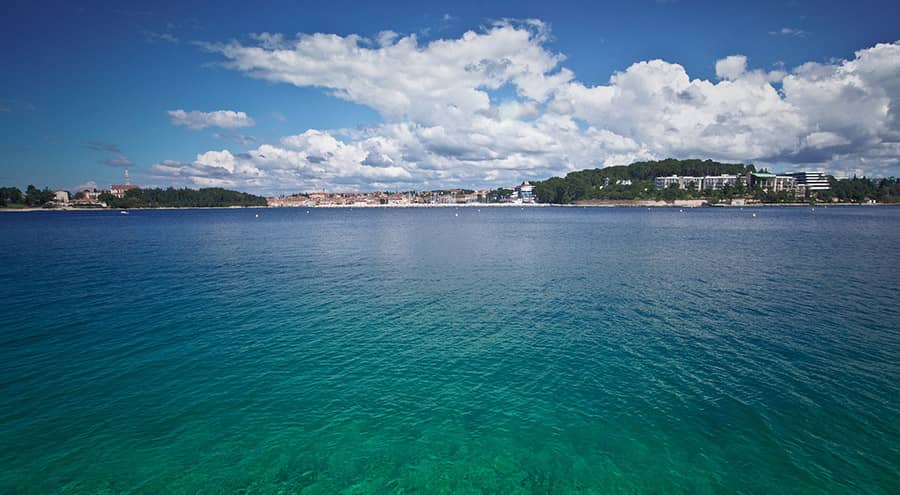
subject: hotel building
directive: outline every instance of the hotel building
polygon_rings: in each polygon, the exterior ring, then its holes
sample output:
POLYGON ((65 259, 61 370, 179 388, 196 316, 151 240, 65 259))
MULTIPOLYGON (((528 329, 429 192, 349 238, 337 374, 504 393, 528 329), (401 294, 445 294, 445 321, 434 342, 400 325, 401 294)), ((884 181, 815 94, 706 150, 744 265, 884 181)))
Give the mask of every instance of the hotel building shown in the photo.
POLYGON ((797 185, 802 186, 807 191, 813 192, 830 190, 830 184, 826 175, 820 171, 816 171, 812 172, 799 172, 790 174, 795 180, 797 185))

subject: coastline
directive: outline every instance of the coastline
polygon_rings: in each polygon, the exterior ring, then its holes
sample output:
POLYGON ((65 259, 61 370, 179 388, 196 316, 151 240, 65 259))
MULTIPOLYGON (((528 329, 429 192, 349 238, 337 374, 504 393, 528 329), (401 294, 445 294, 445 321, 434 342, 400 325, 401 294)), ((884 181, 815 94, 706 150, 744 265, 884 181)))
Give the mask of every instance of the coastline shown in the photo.
POLYGON ((819 203, 815 204, 803 203, 761 203, 739 204, 710 204, 703 200, 678 200, 674 202, 654 201, 624 201, 582 201, 570 204, 534 203, 477 203, 455 204, 358 205, 282 206, 225 206, 203 207, 148 207, 126 208, 74 208, 70 207, 54 208, 0 208, 0 213, 25 212, 106 212, 129 211, 170 210, 213 210, 236 209, 360 209, 376 208, 389 209, 422 208, 542 208, 550 207, 561 208, 696 208, 700 207, 723 208, 786 207, 861 207, 900 206, 900 203, 819 203))
POLYGON ((215 206, 213 207, 147 207, 125 208, 75 208, 71 207, 49 208, 0 208, 0 212, 70 212, 74 211, 81 212, 95 211, 106 212, 127 211, 150 210, 171 210, 208 209, 266 209, 270 206, 215 206))

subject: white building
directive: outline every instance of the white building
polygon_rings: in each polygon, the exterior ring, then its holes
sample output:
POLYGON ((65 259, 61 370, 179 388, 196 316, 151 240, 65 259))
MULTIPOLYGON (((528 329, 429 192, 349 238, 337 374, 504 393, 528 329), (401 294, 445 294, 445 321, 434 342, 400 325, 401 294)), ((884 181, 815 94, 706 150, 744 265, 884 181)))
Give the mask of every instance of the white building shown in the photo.
POLYGON ((796 187, 796 180, 793 176, 787 175, 776 175, 775 186, 775 192, 779 192, 786 191, 784 192, 794 191, 796 187))
POLYGON ((704 176, 702 180, 702 188, 705 190, 722 190, 726 185, 734 187, 737 181, 737 175, 730 175, 724 174, 717 176, 704 176))
POLYGON ((117 198, 123 198, 128 190, 139 189, 139 187, 134 185, 128 184, 118 185, 114 184, 110 186, 110 193, 117 198))
POLYGON ((654 180, 654 187, 657 189, 665 189, 671 187, 674 183, 679 189, 694 190, 700 190, 703 185, 703 177, 683 176, 672 175, 674 176, 662 177, 656 177, 654 180))
POLYGON ((140 187, 135 185, 131 185, 127 167, 124 171, 124 184, 112 184, 110 187, 110 193, 114 196, 118 198, 123 198, 128 190, 140 189, 140 187))
POLYGON ((82 192, 85 199, 92 201, 99 201, 99 197, 101 192, 94 189, 86 189, 82 191, 82 192))
POLYGON ((57 203, 65 204, 69 203, 69 193, 63 190, 54 191, 54 201, 57 203))
POLYGON ((518 198, 525 202, 533 202, 534 199, 533 194, 534 186, 527 181, 515 187, 513 195, 514 198, 518 198))
POLYGON ((789 174, 791 176, 795 179, 796 185, 801 186, 801 184, 806 191, 812 192, 830 190, 830 184, 828 179, 824 172, 818 171, 814 171, 810 172, 800 172, 789 174))
POLYGON ((681 186, 681 178, 675 174, 671 176, 663 177, 656 177, 654 181, 654 187, 657 189, 666 189, 675 185, 680 188, 681 186))
POLYGON ((796 187, 796 179, 791 175, 778 175, 766 172, 752 172, 747 175, 748 184, 752 188, 759 188, 765 191, 772 192, 788 192, 795 191, 796 187))

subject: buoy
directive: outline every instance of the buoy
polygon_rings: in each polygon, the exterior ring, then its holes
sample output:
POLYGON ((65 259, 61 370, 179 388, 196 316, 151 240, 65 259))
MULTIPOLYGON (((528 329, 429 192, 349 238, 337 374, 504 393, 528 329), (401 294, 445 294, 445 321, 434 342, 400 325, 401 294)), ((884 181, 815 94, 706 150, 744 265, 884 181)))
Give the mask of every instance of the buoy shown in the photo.
POLYGON ((683 213, 683 209, 678 210, 682 213, 683 213))
POLYGON ((757 214, 756 213, 752 213, 752 217, 755 218, 757 217, 757 214))
POLYGON ((458 217, 459 216, 458 213, 455 213, 455 217, 458 217))
POLYGON ((259 214, 257 214, 256 213, 255 218, 259 218, 259 214))

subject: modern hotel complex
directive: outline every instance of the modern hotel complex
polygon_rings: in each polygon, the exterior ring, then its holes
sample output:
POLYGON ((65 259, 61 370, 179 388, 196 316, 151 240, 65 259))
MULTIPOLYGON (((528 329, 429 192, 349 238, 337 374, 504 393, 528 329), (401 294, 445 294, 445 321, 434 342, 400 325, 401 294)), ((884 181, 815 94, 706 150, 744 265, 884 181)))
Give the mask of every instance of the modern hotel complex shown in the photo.
POLYGON ((807 191, 822 191, 830 189, 829 181, 823 172, 798 172, 791 174, 795 179, 798 188, 803 187, 807 191))
POLYGON ((798 196, 804 196, 808 192, 824 191, 830 189, 829 181, 824 172, 800 172, 782 175, 773 174, 765 172, 749 172, 744 176, 727 174, 715 176, 677 176, 655 177, 654 184, 655 189, 664 189, 673 187, 686 190, 707 191, 723 190, 726 186, 735 187, 740 179, 749 188, 758 188, 770 192, 793 192, 798 196))

